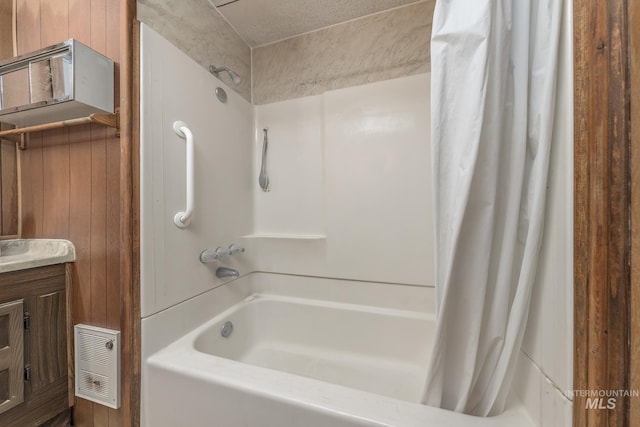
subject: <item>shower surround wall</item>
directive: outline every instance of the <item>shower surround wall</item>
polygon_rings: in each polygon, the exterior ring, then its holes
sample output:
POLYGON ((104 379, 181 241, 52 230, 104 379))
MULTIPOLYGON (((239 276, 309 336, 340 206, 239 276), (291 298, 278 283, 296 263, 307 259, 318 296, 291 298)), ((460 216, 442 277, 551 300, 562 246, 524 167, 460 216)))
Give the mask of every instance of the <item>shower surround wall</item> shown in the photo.
POLYGON ((549 172, 545 227, 527 327, 524 338, 514 387, 527 409, 536 425, 562 427, 571 425, 572 415, 572 403, 567 396, 573 388, 573 143, 573 76, 572 57, 573 30, 571 18, 573 14, 571 2, 565 0, 559 54, 555 117, 549 172))
MULTIPOLYGON (((199 10, 197 5, 183 6, 166 1, 139 1, 138 16, 145 23, 143 43, 151 43, 167 57, 149 57, 143 83, 144 97, 143 130, 151 140, 162 141, 162 149, 143 158, 149 165, 164 162, 162 167, 154 166, 152 181, 156 211, 142 214, 143 218, 154 215, 154 225, 143 225, 142 232, 156 240, 146 251, 157 264, 144 266, 142 313, 144 317, 221 284, 196 257, 200 250, 239 241, 249 249, 238 266, 242 273, 258 270, 433 286, 430 208, 430 169, 428 135, 428 43, 433 0, 426 1, 359 19, 301 36, 309 53, 327 52, 322 61, 309 65, 319 80, 312 90, 323 95, 292 99, 302 93, 281 91, 288 101, 255 107, 255 123, 248 104, 235 111, 242 117, 221 120, 231 130, 217 129, 213 119, 229 111, 214 100, 210 82, 215 80, 205 69, 185 71, 190 57, 205 66, 210 59, 195 58, 201 40, 213 40, 208 49, 216 53, 228 48, 231 56, 245 56, 243 47, 226 46, 233 37, 228 26, 219 15, 199 10), (196 151, 196 168, 200 174, 212 174, 196 181, 203 195, 196 198, 195 226, 180 231, 161 217, 181 208, 183 180, 183 143, 172 133, 170 120, 182 120, 195 127, 196 139, 209 138, 219 145, 215 135, 223 135, 234 148, 229 153, 196 151), (262 146, 262 127, 270 127, 268 166, 272 187, 271 193, 262 193, 257 185, 258 155, 262 146), (354 40, 341 50, 341 59, 331 70, 323 65, 330 59, 328 49, 342 38, 354 40), (198 92, 187 96, 188 90, 173 82, 198 83, 198 92), (193 13, 200 15, 192 31, 182 24, 193 13), (378 83, 326 92, 330 88, 373 82, 378 83), (218 192, 235 195, 233 200, 219 199, 218 192), (226 176, 219 175, 219 161, 230 173, 226 176), (144 120, 162 124, 161 128, 144 126, 144 120), (179 47, 169 46, 160 36, 179 47), (195 37, 199 30, 208 35, 195 37), (217 38, 207 31, 223 34, 217 38), (256 135, 248 134, 255 125, 256 135), (212 220, 203 224, 203 216, 212 220)), ((299 52, 279 49, 275 44, 254 50, 276 49, 283 62, 296 58, 299 52)), ((296 74, 294 68, 282 77, 289 79, 296 74)), ((291 39, 280 42, 286 45, 299 43, 291 39)))
POLYGON ((429 142, 429 41, 434 1, 429 0, 379 13, 253 49, 253 99, 256 115, 256 144, 254 148, 254 182, 260 167, 263 128, 269 128, 269 150, 266 162, 272 191, 265 193, 254 185, 255 205, 254 234, 247 239, 247 246, 254 249, 256 266, 263 271, 433 286, 430 153, 429 142))
POLYGON ((424 73, 430 70, 429 42, 431 33, 431 25, 435 0, 428 0, 335 25, 327 28, 252 49, 253 83, 253 103, 257 105, 318 94, 332 90, 424 73))
MULTIPOLYGON (((253 112, 250 104, 143 23, 141 27, 141 275, 141 313, 143 318, 202 293, 229 280, 218 279, 215 274, 216 263, 203 265, 199 260, 201 250, 239 243, 239 237, 250 232, 252 227, 251 169, 253 112), (195 137, 195 206, 190 226, 181 230, 174 225, 173 218, 176 213, 185 209, 186 154, 185 141, 174 132, 173 125, 177 120, 185 122, 195 137), (214 94, 216 86, 225 87, 229 100, 224 104, 217 100, 214 94)), ((238 256, 226 260, 225 265, 246 273, 253 270, 247 257, 238 256)))
MULTIPOLYGON (((251 51, 249 47, 218 12, 205 0, 138 0, 137 5, 138 20, 146 24, 197 62, 206 69, 212 64, 218 66, 228 66, 239 74, 243 80, 240 84, 230 86, 247 100, 251 101, 251 51)), ((225 74, 220 77, 227 84, 232 83, 225 74)))
POLYGON ((429 74, 412 76, 327 92, 321 95, 256 106, 256 138, 254 171, 255 217, 254 235, 247 238, 247 245, 254 249, 256 266, 260 271, 420 285, 433 285, 433 238, 431 204, 431 178, 429 134, 429 74), (267 160, 271 192, 262 192, 257 186, 263 128, 269 128, 269 149, 267 160))

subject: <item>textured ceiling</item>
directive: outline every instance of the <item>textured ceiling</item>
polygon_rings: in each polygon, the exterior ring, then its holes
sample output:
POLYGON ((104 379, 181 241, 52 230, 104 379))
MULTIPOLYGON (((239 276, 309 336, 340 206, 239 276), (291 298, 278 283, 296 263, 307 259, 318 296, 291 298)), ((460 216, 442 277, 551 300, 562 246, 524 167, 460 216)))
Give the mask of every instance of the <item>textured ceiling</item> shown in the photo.
POLYGON ((258 46, 294 36, 388 9, 418 2, 415 0, 209 0, 227 20, 243 39, 252 47, 258 46))

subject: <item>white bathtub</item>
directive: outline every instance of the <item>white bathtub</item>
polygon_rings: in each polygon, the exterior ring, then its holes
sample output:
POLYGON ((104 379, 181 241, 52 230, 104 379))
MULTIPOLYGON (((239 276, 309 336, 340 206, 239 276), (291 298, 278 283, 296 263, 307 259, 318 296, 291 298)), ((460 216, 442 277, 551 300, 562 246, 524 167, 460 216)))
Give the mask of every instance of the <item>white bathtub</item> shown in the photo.
POLYGON ((420 404, 434 328, 433 292, 430 288, 256 273, 239 279, 143 320, 143 424, 150 427, 199 426, 313 427, 318 426, 532 426, 526 412, 514 402, 502 416, 485 419, 467 416, 425 406, 420 404), (233 322, 233 332, 227 337, 222 337, 221 330, 225 322, 233 322))

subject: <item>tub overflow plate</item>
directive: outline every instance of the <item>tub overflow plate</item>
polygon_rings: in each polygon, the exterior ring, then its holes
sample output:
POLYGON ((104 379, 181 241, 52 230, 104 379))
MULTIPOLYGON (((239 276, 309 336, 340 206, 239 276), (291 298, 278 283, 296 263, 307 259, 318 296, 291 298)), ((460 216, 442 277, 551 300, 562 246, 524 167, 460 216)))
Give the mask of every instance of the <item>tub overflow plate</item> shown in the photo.
POLYGON ((232 334, 234 327, 232 322, 230 321, 226 321, 223 326, 221 330, 221 335, 226 338, 230 336, 232 334))

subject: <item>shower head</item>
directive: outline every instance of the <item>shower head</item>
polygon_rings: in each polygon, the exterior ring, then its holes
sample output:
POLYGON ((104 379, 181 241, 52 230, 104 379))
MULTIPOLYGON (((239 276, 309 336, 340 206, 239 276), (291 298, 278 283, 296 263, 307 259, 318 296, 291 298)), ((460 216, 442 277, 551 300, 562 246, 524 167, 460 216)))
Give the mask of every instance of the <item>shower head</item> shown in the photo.
POLYGON ((229 76, 234 84, 239 84, 242 80, 240 76, 234 71, 228 67, 224 66, 218 67, 213 66, 215 65, 210 65, 209 67, 209 71, 214 75, 219 78, 219 73, 223 71, 228 73, 229 76))

